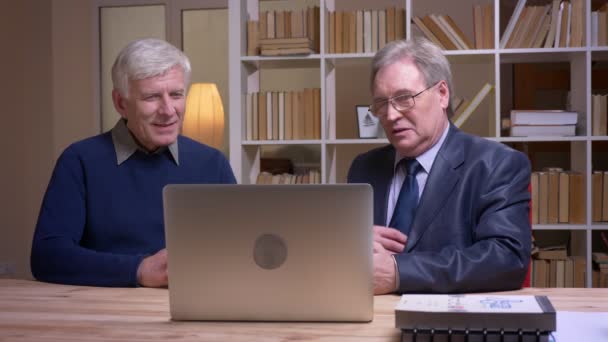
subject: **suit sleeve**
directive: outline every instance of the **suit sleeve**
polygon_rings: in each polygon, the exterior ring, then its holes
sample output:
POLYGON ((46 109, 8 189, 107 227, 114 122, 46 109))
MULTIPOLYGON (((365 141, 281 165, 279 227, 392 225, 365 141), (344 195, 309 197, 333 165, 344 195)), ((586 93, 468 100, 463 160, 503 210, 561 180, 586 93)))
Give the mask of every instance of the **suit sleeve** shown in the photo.
MULTIPOLYGON (((425 292, 448 293, 506 290, 520 288, 527 272, 530 259, 531 239, 531 230, 529 218, 529 207, 530 195, 528 189, 530 178, 530 163, 524 154, 514 151, 502 155, 494 165, 487 165, 486 178, 477 180, 481 185, 478 190, 470 191, 471 196, 478 196, 471 202, 476 204, 471 210, 471 217, 461 219, 470 223, 472 242, 467 246, 446 246, 435 251, 413 251, 396 255, 400 280, 399 292, 425 292)), ((458 234, 446 224, 438 230, 458 234)), ((466 212, 453 215, 470 215, 466 212)))
POLYGON ((43 200, 33 239, 31 254, 31 269, 35 278, 42 281, 67 284, 101 286, 129 287, 137 285, 136 271, 144 255, 128 255, 100 252, 80 246, 86 223, 85 174, 78 155, 74 150, 69 148, 62 154, 56 165, 43 200))

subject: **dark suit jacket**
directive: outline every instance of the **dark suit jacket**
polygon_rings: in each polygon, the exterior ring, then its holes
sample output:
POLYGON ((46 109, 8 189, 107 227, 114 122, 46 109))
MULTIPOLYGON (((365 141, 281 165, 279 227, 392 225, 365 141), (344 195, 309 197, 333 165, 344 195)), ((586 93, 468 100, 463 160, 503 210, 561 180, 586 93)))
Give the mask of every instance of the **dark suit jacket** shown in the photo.
MULTIPOLYGON (((436 157, 421 197, 406 245, 405 252, 395 255, 398 267, 400 283, 398 292, 426 292, 447 293, 504 290, 520 288, 526 275, 530 259, 531 233, 529 214, 530 195, 528 189, 531 173, 529 161, 525 155, 502 144, 467 134, 450 124, 449 132, 436 157)), ((348 183, 370 183, 374 191, 374 224, 385 226, 389 188, 394 171, 395 148, 389 145, 359 155, 352 163, 348 176, 348 183)))

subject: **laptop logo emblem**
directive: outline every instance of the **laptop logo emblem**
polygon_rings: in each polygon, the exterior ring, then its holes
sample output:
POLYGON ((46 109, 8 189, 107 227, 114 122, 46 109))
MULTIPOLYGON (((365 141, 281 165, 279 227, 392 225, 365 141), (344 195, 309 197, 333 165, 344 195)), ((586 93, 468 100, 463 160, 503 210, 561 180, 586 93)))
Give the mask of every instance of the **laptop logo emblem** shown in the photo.
POLYGON ((279 267, 287 260, 287 246, 284 240, 280 236, 273 234, 263 234, 256 239, 253 251, 254 262, 261 268, 271 270, 279 267))

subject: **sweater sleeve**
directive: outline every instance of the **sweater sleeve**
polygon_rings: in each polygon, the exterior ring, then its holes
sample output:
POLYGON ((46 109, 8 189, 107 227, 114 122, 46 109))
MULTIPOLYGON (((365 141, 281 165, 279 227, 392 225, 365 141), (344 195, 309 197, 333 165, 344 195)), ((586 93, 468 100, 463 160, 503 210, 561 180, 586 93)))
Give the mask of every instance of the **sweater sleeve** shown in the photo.
POLYGON ((236 184, 236 180, 230 165, 227 159, 222 155, 221 154, 221 159, 218 163, 220 170, 220 183, 227 184, 236 184))
POLYGON ((60 157, 56 165, 43 200, 34 235, 31 254, 31 265, 32 273, 36 279, 49 282, 80 285, 125 287, 137 285, 136 272, 144 255, 127 255, 102 252, 86 248, 80 245, 86 226, 86 190, 85 182, 86 176, 81 160, 73 147, 66 150, 60 157))

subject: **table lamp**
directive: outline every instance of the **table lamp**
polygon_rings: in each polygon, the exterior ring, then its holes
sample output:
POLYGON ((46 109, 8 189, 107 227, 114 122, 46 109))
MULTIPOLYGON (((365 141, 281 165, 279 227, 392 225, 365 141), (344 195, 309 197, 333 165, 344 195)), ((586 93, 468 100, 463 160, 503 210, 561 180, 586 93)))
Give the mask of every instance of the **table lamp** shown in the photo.
POLYGON ((224 123, 224 111, 220 95, 215 83, 194 83, 191 86, 187 96, 186 109, 183 125, 182 132, 185 136, 219 149, 223 145, 224 123))

